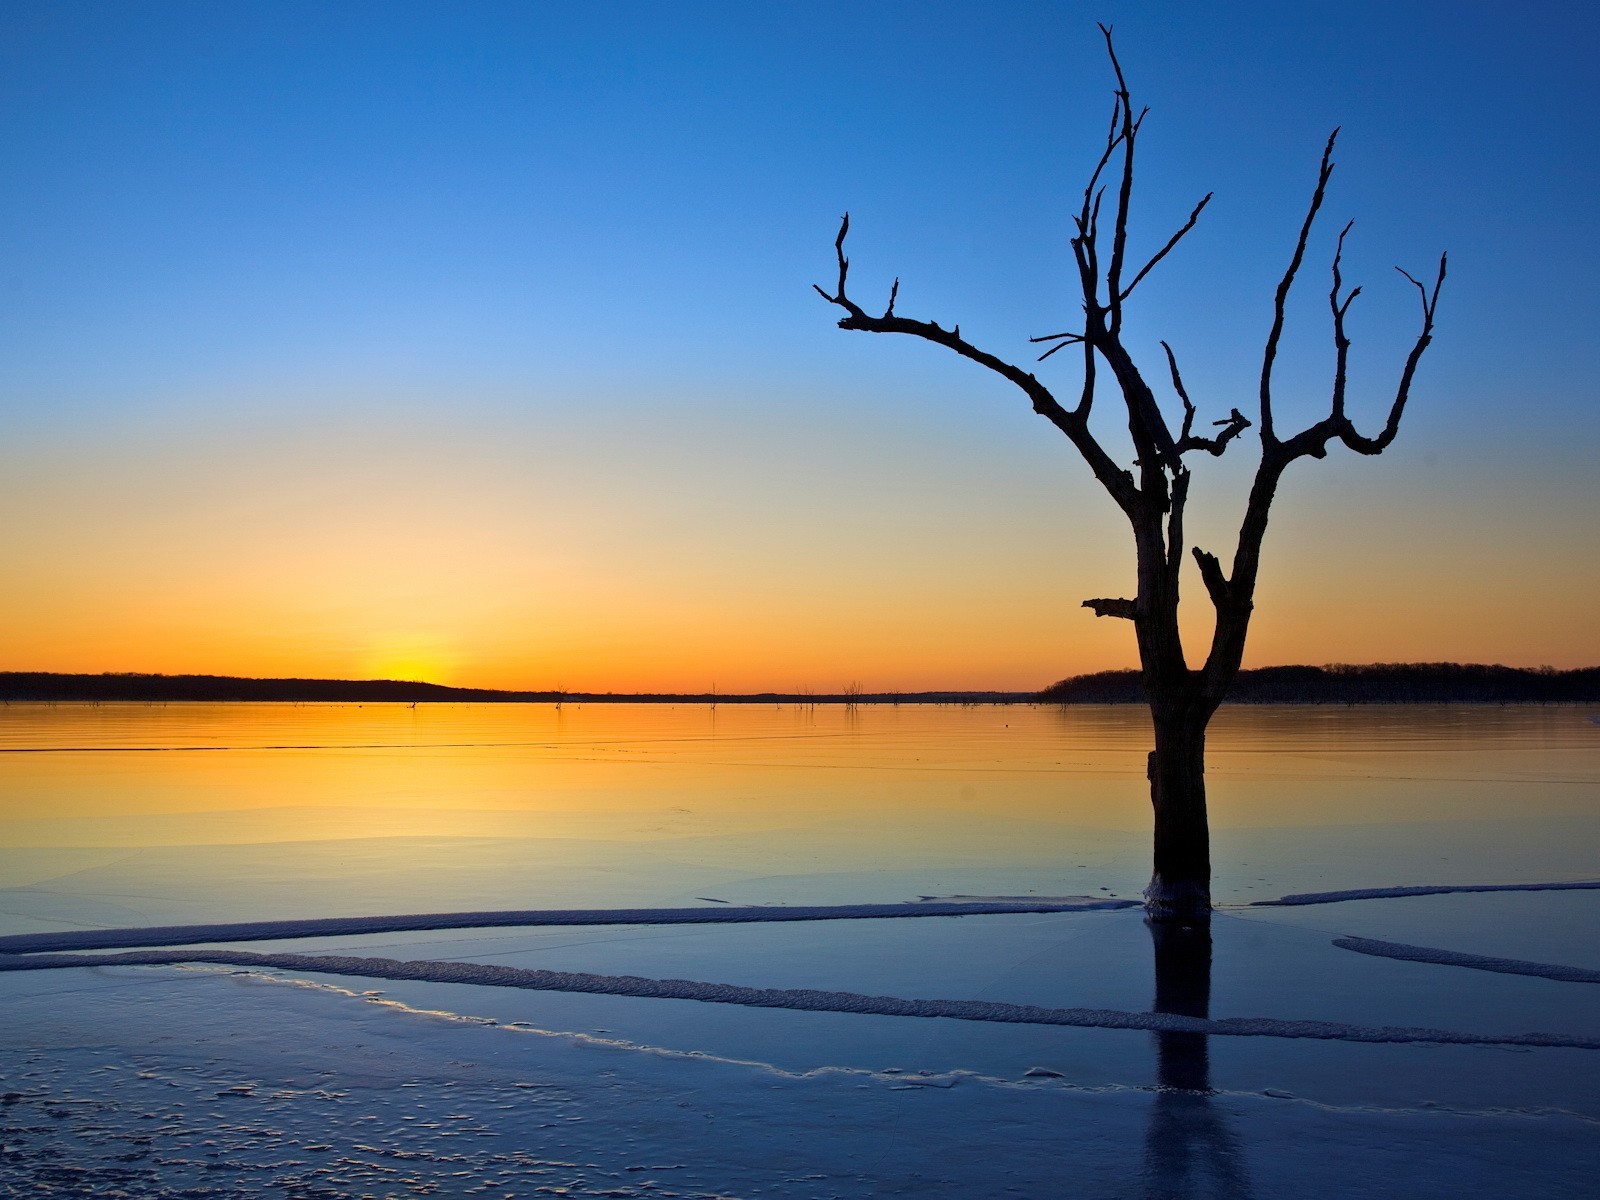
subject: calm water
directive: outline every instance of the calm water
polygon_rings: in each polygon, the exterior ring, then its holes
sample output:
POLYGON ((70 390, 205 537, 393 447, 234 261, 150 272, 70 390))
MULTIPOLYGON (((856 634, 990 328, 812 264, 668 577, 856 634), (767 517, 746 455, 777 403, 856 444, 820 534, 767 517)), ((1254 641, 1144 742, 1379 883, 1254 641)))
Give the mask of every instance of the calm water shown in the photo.
MULTIPOLYGON (((696 903, 696 897, 743 903, 894 901, 923 895, 1136 894, 1148 875, 1147 718, 1133 707, 490 705, 11 705, 0 707, 0 925, 5 931, 190 920, 468 908, 696 903)), ((1600 728, 1581 707, 1233 708, 1219 713, 1210 742, 1210 768, 1218 901, 1238 902, 1292 891, 1415 883, 1499 882, 1600 875, 1600 728)))

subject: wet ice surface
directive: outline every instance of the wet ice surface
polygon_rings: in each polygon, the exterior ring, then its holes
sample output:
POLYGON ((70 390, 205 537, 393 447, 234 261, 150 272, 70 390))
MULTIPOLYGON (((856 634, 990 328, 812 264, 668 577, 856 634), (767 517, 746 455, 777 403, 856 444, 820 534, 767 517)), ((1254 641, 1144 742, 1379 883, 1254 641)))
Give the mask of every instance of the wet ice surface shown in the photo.
MULTIPOLYGON (((492 963, 547 969, 681 978, 769 987, 815 987, 911 998, 967 999, 1147 1012, 1152 1006, 1155 977, 1151 939, 1137 911, 885 922, 845 921, 798 926, 495 931, 239 944, 240 948, 492 963)), ((1081 1083, 1150 1086, 1156 1077, 1146 1035, 791 1012, 780 1013, 690 1002, 524 992, 453 984, 349 981, 353 989, 375 988, 410 1003, 557 1029, 607 1032, 656 1046, 764 1061, 798 1072, 830 1066, 978 1071, 1008 1078, 1041 1064, 1081 1083)), ((1209 1015, 1336 1021, 1374 1026, 1423 1026, 1492 1034, 1539 1032, 1600 1036, 1600 994, 1592 987, 1383 960, 1339 950, 1321 932, 1222 916, 1215 920, 1209 1015)), ((1433 1102, 1481 1107, 1550 1105, 1600 1117, 1600 1101, 1587 1079, 1600 1054, 1436 1046, 1398 1047, 1380 1054, 1353 1044, 1331 1047, 1273 1039, 1211 1038, 1211 1056, 1234 1072, 1214 1085, 1244 1089, 1283 1088, 1344 1103, 1433 1102)))
MULTIPOLYGON (((408 1195, 952 1196, 1268 1196, 1301 1193, 1384 1196, 1585 1194, 1600 1167, 1599 1051, 1176 1035, 776 1009, 297 972, 168 966, 0 974, 0 1194, 345 1197, 408 1195)), ((1148 873, 1143 722, 1137 711, 917 710, 773 715, 651 712, 629 728, 618 714, 444 711, 206 713, 164 708, 67 712, 64 727, 0 712, 0 747, 56 747, 0 761, 0 932, 498 908, 897 903, 923 896, 1134 896, 1148 873), (117 752, 129 744, 236 745, 223 753, 117 752)), ((1600 876, 1600 740, 1578 710, 1223 711, 1211 751, 1218 899, 1235 905, 1291 892, 1414 884, 1510 883, 1600 876)), ((238 948, 434 960, 895 996, 1148 1011, 1157 1007, 1155 952, 1137 911, 788 924, 450 930, 253 942, 238 948)), ((1600 892, 1449 895, 1218 913, 1206 1000, 1208 1015, 1431 1027, 1479 1033, 1600 1035, 1600 987, 1357 955, 1331 944, 1344 935, 1595 968, 1600 892)))

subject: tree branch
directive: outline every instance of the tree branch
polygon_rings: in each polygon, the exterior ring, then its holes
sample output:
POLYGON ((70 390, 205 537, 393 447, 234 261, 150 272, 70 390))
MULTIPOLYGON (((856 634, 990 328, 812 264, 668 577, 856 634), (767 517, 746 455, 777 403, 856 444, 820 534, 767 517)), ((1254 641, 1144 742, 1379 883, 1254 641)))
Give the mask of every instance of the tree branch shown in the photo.
POLYGON ((1121 140, 1123 159, 1113 234, 1112 252, 1106 275, 1108 306, 1111 315, 1110 330, 1114 334, 1120 331, 1122 291, 1121 279, 1126 249, 1128 219, 1130 214, 1137 132, 1148 110, 1144 109, 1136 119, 1131 112, 1131 96, 1113 44, 1111 27, 1100 24, 1117 83, 1117 97, 1122 115, 1121 140))
POLYGON ((1421 331, 1407 358, 1387 422, 1378 437, 1369 439, 1359 434, 1347 420, 1340 432, 1341 439, 1351 449, 1363 454, 1374 455, 1382 453, 1396 437, 1415 373, 1421 358, 1431 341, 1437 303, 1447 269, 1447 254, 1442 254, 1431 295, 1422 283, 1401 269, 1396 267, 1418 290, 1421 297, 1423 318, 1421 331))
POLYGON ((1342 281, 1340 267, 1344 242, 1353 224, 1351 220, 1339 233, 1332 265, 1332 284, 1329 299, 1336 353, 1335 377, 1332 396, 1331 415, 1336 419, 1344 418, 1348 352, 1351 344, 1345 330, 1344 319, 1351 305, 1362 290, 1358 285, 1341 303, 1340 296, 1342 281))
POLYGON ((1060 350, 1072 345, 1083 343, 1086 339, 1084 335, 1070 332, 1064 332, 1055 334, 1029 338, 1030 343, 1039 343, 1051 341, 1057 341, 1057 345, 1053 346, 1038 357, 1036 361, 1042 362, 1060 350))
MULTIPOLYGON (((943 346, 1011 381, 1031 399, 1034 411, 1045 417, 1067 435, 1103 486, 1124 511, 1132 516, 1141 501, 1131 474, 1119 467, 1098 443, 1088 428, 1086 404, 1081 404, 1078 410, 1067 411, 1035 376, 962 339, 959 324, 948 331, 935 322, 915 320, 895 315, 892 310, 898 287, 892 292, 890 307, 882 316, 872 317, 846 294, 849 260, 843 251, 850 220, 845 214, 835 244, 839 271, 837 292, 831 296, 817 284, 812 287, 827 301, 845 310, 847 315, 837 323, 841 329, 881 333, 895 333, 912 335, 943 346)), ((1092 390, 1092 373, 1086 383, 1086 398, 1092 390)))
POLYGON ((1195 449, 1203 449, 1215 456, 1221 456, 1230 442, 1252 424, 1237 408, 1232 409, 1229 418, 1212 423, 1218 427, 1225 427, 1216 438, 1207 438, 1194 435, 1192 431, 1196 410, 1188 395, 1172 349, 1165 340, 1160 343, 1166 354, 1174 388, 1184 407, 1185 415, 1175 449, 1179 455, 1195 449))
POLYGON ((1126 288, 1121 291, 1117 298, 1119 304, 1127 299, 1137 285, 1178 243, 1195 225, 1200 214, 1212 198, 1215 193, 1208 193, 1195 207, 1185 223, 1136 275, 1126 288))
POLYGON ((1097 617, 1116 617, 1131 620, 1136 620, 1136 601, 1122 598, 1100 598, 1082 601, 1082 607, 1092 609, 1097 617))
POLYGON ((1192 551, 1204 583, 1215 607, 1220 610, 1226 606, 1231 599, 1231 589, 1228 579, 1223 575, 1218 557, 1195 546, 1192 551))
POLYGON ((1251 613, 1263 540, 1274 495, 1285 468, 1299 457, 1325 458, 1328 444, 1336 438, 1355 451, 1371 455, 1381 454, 1395 438, 1419 361, 1430 343, 1436 309, 1447 268, 1447 256, 1442 255, 1431 293, 1421 282, 1402 271, 1419 292, 1422 305, 1422 327, 1406 361, 1386 426, 1376 438, 1367 438, 1357 432, 1343 409, 1345 351, 1349 345, 1342 324, 1355 295, 1355 290, 1341 299, 1342 279, 1339 272, 1345 227, 1335 253, 1330 303, 1339 353, 1331 414, 1285 441, 1263 439, 1263 451, 1246 505, 1230 578, 1223 579, 1219 568, 1196 550, 1196 557, 1219 614, 1212 645, 1203 672, 1202 690, 1209 703, 1218 703, 1241 663, 1251 613), (1214 580, 1225 585, 1221 591, 1212 585, 1214 580))
POLYGON ((1271 375, 1285 319, 1286 300, 1303 259, 1314 220, 1322 204, 1333 168, 1331 156, 1339 131, 1337 127, 1330 135, 1323 152, 1318 180, 1289 265, 1276 290, 1274 306, 1274 320, 1265 346, 1260 385, 1260 403, 1261 435, 1264 443, 1270 445, 1276 441, 1271 405, 1271 375))
POLYGON ((1076 223, 1083 234, 1092 234, 1097 223, 1100 199, 1103 189, 1098 188, 1099 179, 1123 137, 1120 128, 1123 109, 1121 94, 1115 100, 1105 147, 1085 187, 1081 213, 1076 223))
POLYGON ((1346 364, 1350 342, 1344 331, 1344 317, 1360 289, 1353 289, 1341 302, 1338 297, 1341 284, 1339 265, 1347 225, 1340 238, 1334 261, 1334 286, 1330 296, 1336 347, 1335 377, 1330 415, 1298 434, 1272 448, 1280 468, 1300 457, 1324 458, 1328 444, 1336 439, 1352 450, 1367 455, 1380 455, 1396 438, 1414 377, 1422 356, 1431 342, 1435 311, 1447 268, 1447 256, 1442 254, 1437 275, 1431 292, 1419 281, 1404 271, 1400 271, 1419 291, 1422 304, 1422 328, 1406 360, 1386 424, 1376 437, 1368 438, 1357 431, 1345 412, 1346 364))
POLYGON ((1083 342, 1084 356, 1083 381, 1079 404, 1072 414, 1080 420, 1087 422, 1093 405, 1096 385, 1096 364, 1095 351, 1092 344, 1086 338, 1083 342))

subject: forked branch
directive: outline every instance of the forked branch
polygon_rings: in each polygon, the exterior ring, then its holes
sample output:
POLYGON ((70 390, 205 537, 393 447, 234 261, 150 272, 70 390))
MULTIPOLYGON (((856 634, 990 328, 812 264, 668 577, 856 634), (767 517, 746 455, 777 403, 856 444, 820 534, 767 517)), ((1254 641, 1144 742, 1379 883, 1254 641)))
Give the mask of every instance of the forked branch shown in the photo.
POLYGON ((1367 455, 1379 455, 1395 440, 1409 397, 1410 389, 1423 354, 1431 343, 1436 309, 1447 270, 1447 255, 1441 255, 1437 273, 1431 289, 1402 269, 1396 268, 1420 292, 1422 317, 1420 331, 1407 356, 1385 424, 1375 438, 1360 434, 1346 412, 1347 360, 1351 342, 1345 330, 1345 317, 1361 288, 1353 289, 1341 299, 1342 278, 1339 270, 1344 242, 1349 230, 1348 224, 1340 234, 1332 269, 1333 285, 1329 298, 1336 352, 1334 381, 1329 416, 1270 449, 1269 456, 1275 459, 1279 469, 1300 457, 1325 458, 1328 444, 1336 439, 1351 450, 1367 455))
POLYGON ((1329 300, 1335 346, 1335 370, 1329 416, 1287 439, 1278 439, 1273 426, 1271 376, 1284 323, 1286 301, 1305 254, 1312 226, 1323 202, 1334 165, 1331 156, 1339 130, 1335 128, 1324 149, 1318 179, 1288 267, 1278 287, 1274 305, 1274 319, 1264 350, 1260 392, 1264 468, 1279 472, 1297 457, 1325 458, 1328 444, 1336 439, 1349 448, 1366 455, 1380 455, 1396 438, 1417 367, 1432 338, 1435 312, 1447 267, 1447 255, 1442 255, 1432 290, 1403 270, 1396 268, 1420 293, 1423 323, 1403 368, 1385 426, 1375 438, 1360 434, 1346 414, 1348 352, 1351 344, 1345 325, 1346 316, 1362 289, 1358 286, 1344 294, 1341 268, 1344 245, 1353 223, 1345 225, 1339 234, 1332 263, 1332 283, 1329 300))
POLYGON ((1176 446, 1180 455, 1191 450, 1202 449, 1215 456, 1221 456, 1229 443, 1252 424, 1236 407, 1232 409, 1228 418, 1213 422, 1213 427, 1223 427, 1216 437, 1208 438, 1195 435, 1192 431, 1196 410, 1188 395, 1173 351, 1165 340, 1160 343, 1166 355, 1174 388, 1184 407, 1185 414, 1176 446))
POLYGON ((1385 426, 1377 437, 1369 439, 1358 433, 1347 419, 1341 431, 1341 438, 1349 448, 1363 454, 1374 455, 1381 453, 1396 437, 1418 364, 1431 341, 1437 303, 1447 271, 1447 254, 1442 254, 1431 292, 1418 280, 1400 268, 1395 268, 1419 290, 1422 308, 1422 325, 1417 339, 1408 355, 1385 426))

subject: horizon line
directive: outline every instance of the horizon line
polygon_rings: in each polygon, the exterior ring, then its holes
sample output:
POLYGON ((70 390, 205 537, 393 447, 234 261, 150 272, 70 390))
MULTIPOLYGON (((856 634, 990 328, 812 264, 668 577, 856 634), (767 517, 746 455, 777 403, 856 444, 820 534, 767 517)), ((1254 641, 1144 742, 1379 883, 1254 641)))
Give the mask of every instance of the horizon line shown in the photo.
MULTIPOLYGON (((729 692, 702 690, 593 691, 562 688, 489 688, 452 685, 422 680, 321 678, 126 671, 81 672, 0 670, 0 702, 167 702, 227 700, 365 702, 489 701, 549 703, 578 702, 855 704, 859 703, 970 702, 1085 701, 1108 688, 1120 693, 1137 684, 1140 672, 1133 667, 1070 675, 1039 688, 940 688, 867 690, 856 682, 836 691, 804 688, 729 692), (203 695, 230 686, 258 693, 254 695, 203 695), (143 686, 120 691, 106 686, 118 682, 143 686), (261 694, 299 689, 300 694, 261 694), (162 694, 128 695, 137 689, 162 694)), ((1287 664, 1243 669, 1241 678, 1272 686, 1271 676, 1306 672, 1307 679, 1277 679, 1277 691, 1285 685, 1324 690, 1330 685, 1382 684, 1381 674, 1408 676, 1413 689, 1421 676, 1434 676, 1433 685, 1483 683, 1496 676, 1502 685, 1511 681, 1554 681, 1600 671, 1600 666, 1565 668, 1450 662, 1343 664, 1287 664)))

